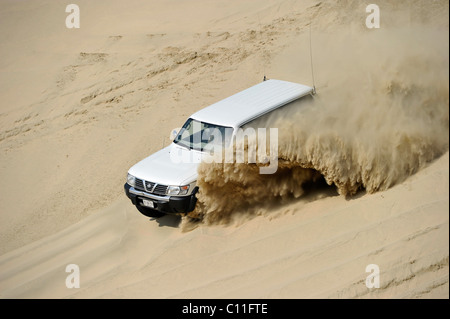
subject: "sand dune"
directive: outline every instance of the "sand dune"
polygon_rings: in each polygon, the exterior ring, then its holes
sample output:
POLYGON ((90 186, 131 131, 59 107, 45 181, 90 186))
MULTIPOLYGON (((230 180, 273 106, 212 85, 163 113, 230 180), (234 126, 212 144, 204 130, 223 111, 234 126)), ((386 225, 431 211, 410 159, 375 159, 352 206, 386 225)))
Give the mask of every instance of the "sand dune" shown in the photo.
POLYGON ((189 1, 77 1, 81 11, 81 29, 66 29, 65 4, 58 1, 0 1, 0 125, 0 242, 0 298, 448 298, 449 184, 448 131, 448 1, 379 1, 382 28, 369 30, 365 25, 365 5, 359 1, 189 1), (139 214, 122 192, 127 169, 133 164, 170 142, 169 135, 173 127, 180 127, 191 113, 261 81, 264 76, 311 85, 309 32, 311 31, 317 96, 292 114, 284 110, 266 118, 264 124, 282 127, 280 149, 287 168, 268 192, 253 193, 230 206, 222 204, 236 194, 228 183, 228 197, 213 189, 222 176, 238 184, 252 180, 251 167, 245 165, 234 173, 210 166, 201 170, 204 191, 199 195, 207 217, 201 225, 169 215, 153 221, 139 214), (67 264, 78 264, 81 275, 80 288, 68 289, 65 284, 67 264), (380 271, 380 288, 365 287, 368 264, 378 264, 380 271), (305 185, 298 170, 308 168, 319 174, 319 183, 305 185))
POLYGON ((231 227, 203 226, 183 234, 178 227, 180 220, 170 215, 154 221, 138 215, 126 199, 122 199, 58 233, 0 256, 2 297, 37 298, 206 298, 323 298, 442 298, 448 293, 448 171, 448 152, 447 154, 405 182, 386 191, 349 200, 337 195, 331 196, 324 191, 322 199, 295 202, 273 210, 271 216, 260 216, 231 227), (368 274, 364 271, 368 264, 377 264, 380 268, 380 289, 368 289, 364 283, 368 274), (80 267, 80 289, 67 289, 65 266, 75 263, 80 267))

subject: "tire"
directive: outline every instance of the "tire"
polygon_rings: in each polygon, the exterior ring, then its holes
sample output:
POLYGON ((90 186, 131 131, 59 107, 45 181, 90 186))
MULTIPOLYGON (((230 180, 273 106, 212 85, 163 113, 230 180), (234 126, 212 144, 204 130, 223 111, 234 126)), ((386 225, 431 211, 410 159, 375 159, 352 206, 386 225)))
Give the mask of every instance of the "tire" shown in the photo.
POLYGON ((145 216, 150 217, 157 218, 161 217, 165 215, 165 213, 152 209, 147 207, 143 207, 139 205, 136 205, 137 210, 145 216))

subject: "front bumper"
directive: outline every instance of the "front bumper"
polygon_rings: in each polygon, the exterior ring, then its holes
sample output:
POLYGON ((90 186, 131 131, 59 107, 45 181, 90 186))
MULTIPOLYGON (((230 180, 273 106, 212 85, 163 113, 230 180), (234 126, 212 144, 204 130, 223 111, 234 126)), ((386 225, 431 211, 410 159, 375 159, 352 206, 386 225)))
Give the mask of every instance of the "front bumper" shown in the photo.
POLYGON ((142 198, 152 200, 154 204, 154 209, 158 211, 171 214, 186 213, 190 212, 194 210, 197 199, 195 195, 198 191, 198 187, 195 187, 193 191, 190 195, 186 196, 160 196, 148 193, 147 192, 138 190, 131 186, 127 183, 124 184, 124 189, 127 196, 135 206, 141 205, 142 201, 142 198))

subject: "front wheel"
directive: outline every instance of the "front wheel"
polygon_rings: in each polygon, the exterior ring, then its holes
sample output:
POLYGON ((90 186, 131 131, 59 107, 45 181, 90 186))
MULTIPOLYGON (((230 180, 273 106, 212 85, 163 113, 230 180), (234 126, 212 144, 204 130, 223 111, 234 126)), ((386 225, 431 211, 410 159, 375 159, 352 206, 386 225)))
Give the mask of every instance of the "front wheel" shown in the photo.
POLYGON ((137 210, 144 215, 148 217, 158 218, 163 216, 166 214, 159 211, 146 207, 140 206, 141 205, 136 205, 137 210))

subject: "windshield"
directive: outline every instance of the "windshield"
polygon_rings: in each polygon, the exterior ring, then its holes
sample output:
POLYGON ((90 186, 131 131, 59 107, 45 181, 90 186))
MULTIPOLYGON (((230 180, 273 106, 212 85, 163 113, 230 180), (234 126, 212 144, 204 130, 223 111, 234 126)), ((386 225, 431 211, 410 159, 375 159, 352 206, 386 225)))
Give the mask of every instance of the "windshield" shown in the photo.
POLYGON ((173 142, 182 146, 199 151, 203 151, 210 150, 217 146, 222 147, 227 147, 230 142, 233 130, 231 127, 226 127, 218 125, 202 122, 189 118, 183 126, 173 142))

